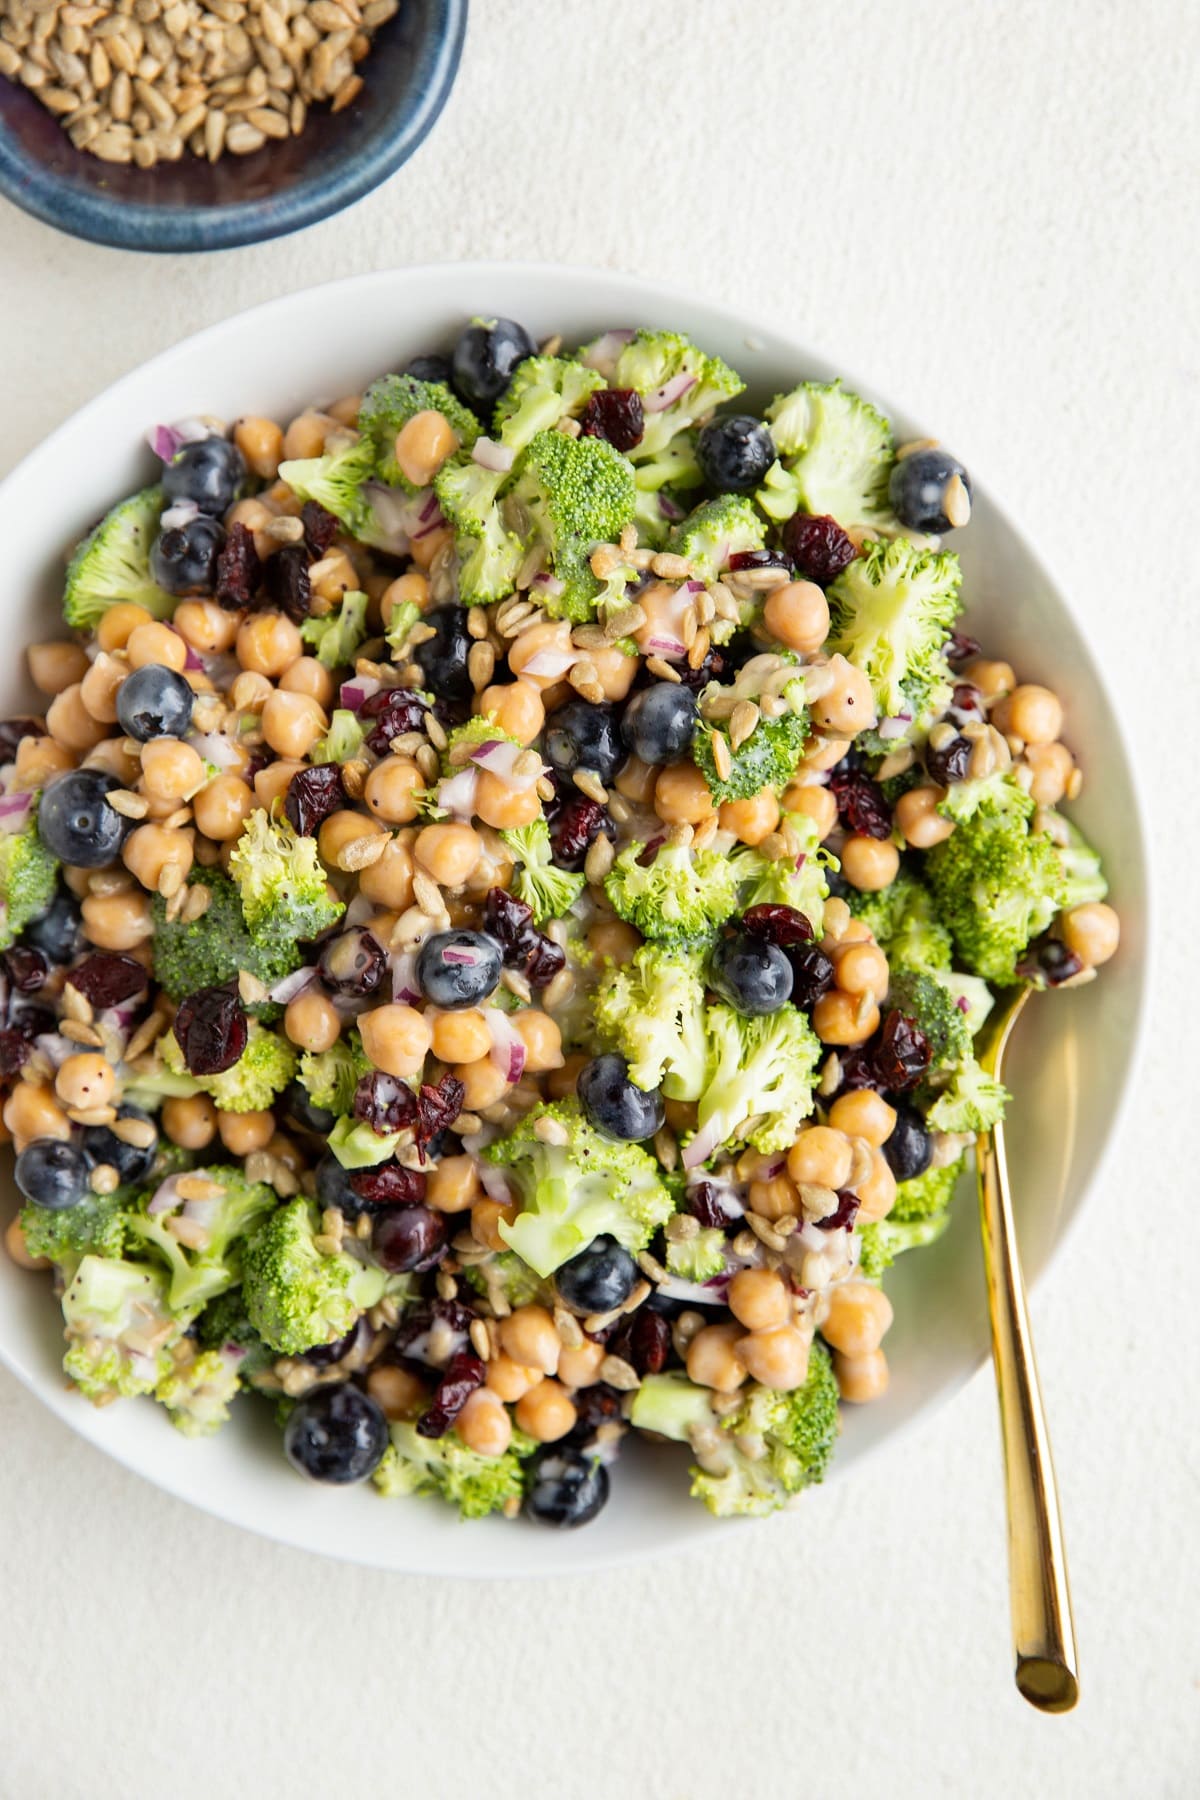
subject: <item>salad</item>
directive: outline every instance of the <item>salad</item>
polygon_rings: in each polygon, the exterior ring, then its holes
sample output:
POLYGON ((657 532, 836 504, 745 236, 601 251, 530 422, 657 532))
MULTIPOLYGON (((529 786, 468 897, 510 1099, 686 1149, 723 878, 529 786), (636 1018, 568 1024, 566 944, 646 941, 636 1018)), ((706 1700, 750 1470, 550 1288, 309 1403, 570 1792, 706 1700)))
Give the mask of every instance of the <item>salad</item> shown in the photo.
POLYGON ((1060 809, 1081 787, 1059 699, 960 632, 961 567, 948 542, 971 521, 969 473, 934 442, 896 444, 888 419, 842 385, 804 382, 752 415, 736 371, 674 331, 612 331, 571 351, 503 319, 469 323, 452 347, 290 421, 192 419, 149 430, 158 479, 114 506, 69 558, 61 635, 27 652, 46 713, 0 724, 0 1083, 22 1205, 5 1242, 21 1267, 50 1271, 71 1384, 92 1404, 149 1396, 185 1434, 216 1432, 235 1406, 273 1409, 287 1458, 305 1476, 573 1528, 602 1510, 630 1431, 685 1444, 692 1493, 719 1516, 771 1513, 825 1473, 841 1412, 887 1390, 888 1267, 939 1237, 974 1137, 1002 1117, 1007 1097, 972 1050, 999 987, 1088 982, 1119 944, 1098 856, 1060 809))

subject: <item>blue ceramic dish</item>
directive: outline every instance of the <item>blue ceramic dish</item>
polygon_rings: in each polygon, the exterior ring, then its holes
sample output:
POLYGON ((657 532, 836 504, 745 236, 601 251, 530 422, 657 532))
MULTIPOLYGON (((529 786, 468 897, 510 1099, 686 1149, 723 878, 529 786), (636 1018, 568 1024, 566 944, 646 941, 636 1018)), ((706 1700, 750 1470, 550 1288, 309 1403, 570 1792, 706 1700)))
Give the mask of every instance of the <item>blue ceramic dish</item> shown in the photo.
POLYGON ((53 118, 28 91, 0 77, 0 193, 38 219, 64 232, 108 246, 151 252, 190 252, 234 247, 281 236, 324 219, 364 196, 403 164, 428 134, 443 108, 458 70, 469 0, 403 0, 398 14, 376 34, 360 97, 339 116, 315 107, 302 134, 244 157, 225 156, 215 166, 192 156, 148 170, 105 163, 76 150, 53 118))

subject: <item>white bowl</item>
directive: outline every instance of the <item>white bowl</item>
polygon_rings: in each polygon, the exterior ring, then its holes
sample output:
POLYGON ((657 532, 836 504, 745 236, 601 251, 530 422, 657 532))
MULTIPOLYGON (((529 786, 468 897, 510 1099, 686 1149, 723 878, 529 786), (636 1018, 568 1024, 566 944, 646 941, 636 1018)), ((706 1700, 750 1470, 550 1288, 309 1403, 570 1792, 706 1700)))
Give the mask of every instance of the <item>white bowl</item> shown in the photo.
MULTIPOLYGON (((199 333, 118 382, 53 434, 0 487, 0 541, 6 545, 5 590, 10 619, 0 716, 30 707, 18 647, 58 633, 63 553, 111 502, 150 479, 153 464, 142 438, 148 425, 199 413, 289 417, 314 398, 332 400, 415 354, 447 343, 470 315, 512 315, 539 339, 558 331, 572 344, 613 325, 681 328, 744 374, 754 407, 802 378, 845 377, 888 411, 901 437, 937 432, 937 421, 913 418, 845 371, 779 334, 684 295, 613 273, 541 266, 480 264, 394 270, 287 296, 199 333)), ((1105 854, 1125 934, 1120 956, 1092 986, 1038 1001, 1020 1032, 1012 1067, 1014 1097, 1009 1141, 1027 1276, 1033 1281, 1046 1266, 1095 1179, 1126 1095, 1135 1058, 1145 984, 1146 889, 1145 854, 1133 778, 1118 718, 1068 604, 1027 542, 976 480, 973 521, 953 542, 964 564, 968 628, 1023 676, 1052 684, 1067 701, 1067 736, 1088 774, 1074 817, 1105 854)), ((46 1279, 21 1272, 0 1254, 0 1359, 72 1429, 149 1480, 217 1516, 289 1544, 387 1569, 461 1576, 518 1576, 586 1569, 708 1541, 727 1530, 688 1497, 684 1453, 637 1444, 621 1456, 606 1513, 582 1532, 560 1534, 495 1519, 467 1526, 434 1502, 384 1501, 371 1491, 322 1491, 292 1474, 264 1408, 243 1401, 228 1429, 204 1443, 182 1439, 150 1403, 125 1402, 98 1412, 62 1384, 60 1320, 46 1279)), ((888 1280, 897 1320, 888 1344, 893 1381, 882 1403, 846 1412, 833 1478, 969 1378, 989 1351, 973 1202, 963 1194, 946 1237, 932 1250, 902 1260, 888 1280)))

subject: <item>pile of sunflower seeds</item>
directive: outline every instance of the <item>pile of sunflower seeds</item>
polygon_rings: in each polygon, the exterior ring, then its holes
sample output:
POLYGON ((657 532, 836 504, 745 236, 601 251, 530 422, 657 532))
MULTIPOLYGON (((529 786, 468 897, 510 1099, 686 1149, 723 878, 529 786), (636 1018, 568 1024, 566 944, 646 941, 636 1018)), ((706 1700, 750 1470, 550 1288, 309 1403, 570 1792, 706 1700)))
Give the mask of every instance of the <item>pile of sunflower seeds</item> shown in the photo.
POLYGON ((214 163, 224 154, 246 155, 303 130, 310 105, 329 101, 335 113, 352 104, 364 85, 357 68, 369 54, 372 34, 396 14, 400 0, 195 0, 108 0, 93 5, 74 0, 0 0, 0 74, 27 87, 58 120, 75 146, 107 162, 149 168, 161 161, 177 161, 187 150, 214 163))

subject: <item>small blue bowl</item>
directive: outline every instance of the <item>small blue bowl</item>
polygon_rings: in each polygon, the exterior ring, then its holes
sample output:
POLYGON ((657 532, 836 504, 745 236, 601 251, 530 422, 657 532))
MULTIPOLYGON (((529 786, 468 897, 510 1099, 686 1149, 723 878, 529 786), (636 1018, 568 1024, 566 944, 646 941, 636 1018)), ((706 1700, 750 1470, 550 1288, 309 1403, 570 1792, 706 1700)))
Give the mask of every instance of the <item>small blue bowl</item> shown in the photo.
POLYGON ((402 0, 398 14, 376 33, 370 56, 363 65, 364 87, 356 101, 339 115, 314 107, 302 134, 243 157, 227 155, 214 165, 187 154, 178 162, 147 169, 107 163, 76 150, 50 113, 25 89, 0 77, 0 193, 35 217, 60 230, 100 244, 148 252, 191 252, 235 247, 280 236, 322 220, 361 198, 395 171, 421 144, 440 114, 458 72, 469 0, 402 0))

